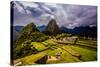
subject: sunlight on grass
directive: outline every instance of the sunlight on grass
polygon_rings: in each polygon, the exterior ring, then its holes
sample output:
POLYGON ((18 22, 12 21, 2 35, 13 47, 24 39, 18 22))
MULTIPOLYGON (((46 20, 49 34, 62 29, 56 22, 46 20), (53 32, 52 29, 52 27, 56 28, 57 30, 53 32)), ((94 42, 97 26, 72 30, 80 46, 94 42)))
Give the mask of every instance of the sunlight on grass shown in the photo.
POLYGON ((97 56, 96 51, 95 51, 88 49, 82 48, 78 46, 70 46, 70 47, 81 54, 81 58, 79 58, 83 61, 94 61, 98 58, 96 58, 97 56))
POLYGON ((54 44, 58 44, 53 41, 54 40, 49 39, 43 42, 47 43, 53 45, 54 44))
POLYGON ((43 57, 47 54, 47 52, 51 51, 49 50, 45 50, 45 51, 35 54, 36 55, 33 54, 29 56, 27 56, 21 59, 21 62, 24 64, 32 64, 36 61, 43 57))
POLYGON ((46 47, 41 43, 37 42, 33 42, 31 43, 33 46, 34 47, 39 51, 46 49, 48 48, 46 47))
POLYGON ((73 56, 78 57, 80 57, 80 53, 79 53, 76 51, 72 49, 71 48, 71 47, 67 45, 68 46, 63 46, 62 48, 73 56))
POLYGON ((97 42, 85 40, 81 40, 76 43, 82 45, 92 47, 96 48, 97 46, 97 42))
POLYGON ((53 55, 57 54, 58 53, 63 51, 59 48, 58 48, 54 50, 47 53, 47 54, 52 56, 53 55))

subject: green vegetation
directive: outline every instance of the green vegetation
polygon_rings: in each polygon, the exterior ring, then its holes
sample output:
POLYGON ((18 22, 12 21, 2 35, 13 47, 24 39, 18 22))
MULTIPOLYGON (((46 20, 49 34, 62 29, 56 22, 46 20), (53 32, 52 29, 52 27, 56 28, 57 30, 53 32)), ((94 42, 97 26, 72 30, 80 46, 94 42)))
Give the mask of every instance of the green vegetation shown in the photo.
POLYGON ((17 46, 13 51, 14 53, 13 54, 14 56, 13 57, 14 59, 21 58, 27 55, 29 55, 38 51, 37 50, 36 48, 30 48, 32 47, 31 42, 32 41, 26 41, 20 45, 17 46))
POLYGON ((48 48, 46 47, 41 43, 35 42, 30 43, 34 46, 31 47, 34 48, 34 47, 39 51, 46 49, 48 48))
POLYGON ((48 43, 46 44, 52 45, 56 44, 53 40, 49 39, 43 42, 44 43, 48 43))
POLYGON ((96 41, 85 40, 81 40, 76 43, 78 44, 91 47, 96 48, 97 48, 97 46, 96 41))
MULTIPOLYGON (((67 63, 74 62, 91 61, 96 61, 97 59, 97 41, 93 40, 88 40, 90 39, 85 40, 81 38, 78 38, 78 36, 73 36, 70 34, 64 33, 58 34, 56 33, 60 31, 58 30, 59 31, 55 31, 59 28, 55 28, 51 30, 50 29, 54 27, 49 27, 48 26, 46 30, 49 32, 51 32, 50 34, 50 35, 42 33, 43 32, 39 32, 35 25, 32 23, 29 24, 23 28, 17 41, 16 42, 16 46, 13 50, 13 59, 15 66, 18 63, 20 63, 20 65, 37 64, 41 64, 42 61, 44 64, 59 63, 67 63), (54 34, 53 37, 51 34, 54 34), (75 37, 77 37, 77 41, 76 39, 75 37)), ((52 22, 52 24, 49 24, 49 26, 53 24, 52 22)), ((56 24, 54 23, 54 24, 55 26, 56 24)), ((52 21, 55 22, 54 20, 52 21)))
POLYGON ((96 51, 88 49, 83 48, 78 46, 72 46, 70 47, 81 54, 81 58, 79 58, 83 61, 96 61, 97 59, 97 55, 96 51))
POLYGON ((39 59, 45 56, 46 54, 46 52, 50 51, 48 50, 41 52, 34 55, 35 54, 21 58, 21 62, 24 64, 32 64, 39 59))
POLYGON ((39 32, 39 31, 34 24, 35 23, 31 23, 29 24, 22 29, 20 33, 20 35, 17 41, 16 40, 16 45, 20 45, 21 44, 25 41, 30 40, 34 37, 31 36, 36 35, 38 34, 33 32, 39 32))
POLYGON ((50 56, 54 56, 54 58, 56 54, 60 52, 61 52, 61 58, 57 60, 48 60, 47 62, 48 64, 55 63, 59 63, 72 62, 76 62, 89 61, 93 61, 97 60, 97 55, 95 50, 93 50, 87 49, 90 47, 87 48, 81 47, 77 45, 70 45, 62 44, 62 46, 58 43, 56 43, 53 41, 49 39, 50 40, 47 40, 43 42, 33 42, 32 41, 31 46, 32 44, 31 49, 35 48, 37 51, 41 51, 39 53, 30 55, 23 58, 21 58, 21 61, 23 65, 28 64, 37 64, 34 62, 45 56, 46 55, 50 56), (48 46, 45 46, 45 44, 48 44, 48 46), (52 44, 54 45, 51 45, 52 44))

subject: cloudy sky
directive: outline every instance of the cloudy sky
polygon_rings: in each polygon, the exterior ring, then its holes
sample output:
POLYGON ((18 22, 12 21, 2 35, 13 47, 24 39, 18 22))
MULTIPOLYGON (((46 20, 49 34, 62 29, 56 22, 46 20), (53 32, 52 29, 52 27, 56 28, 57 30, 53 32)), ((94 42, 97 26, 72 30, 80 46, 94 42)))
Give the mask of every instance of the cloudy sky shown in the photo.
POLYGON ((58 25, 60 26, 64 26, 68 28, 73 28, 81 26, 96 26, 97 24, 97 7, 95 6, 78 5, 64 4, 47 3, 32 2, 22 1, 15 1, 14 4, 13 9, 14 7, 14 26, 17 25, 26 25, 31 22, 33 22, 38 26, 43 25, 47 25, 48 23, 51 19, 55 19, 58 25))

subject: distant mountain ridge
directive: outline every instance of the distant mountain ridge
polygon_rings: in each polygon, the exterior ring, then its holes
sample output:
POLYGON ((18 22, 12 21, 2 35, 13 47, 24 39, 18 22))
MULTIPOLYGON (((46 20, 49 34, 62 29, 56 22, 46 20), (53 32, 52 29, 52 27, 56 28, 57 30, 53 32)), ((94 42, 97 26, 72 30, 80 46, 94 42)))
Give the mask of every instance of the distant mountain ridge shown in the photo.
POLYGON ((76 27, 73 29, 69 29, 63 26, 59 29, 63 32, 68 33, 75 35, 85 36, 96 37, 97 37, 97 27, 91 27, 87 26, 83 27, 76 27))
POLYGON ((18 32, 20 32, 24 26, 13 26, 14 29, 18 32))
MULTIPOLYGON (((43 32, 45 31, 45 33, 53 33, 53 34, 61 32, 64 33, 69 33, 74 35, 78 35, 85 36, 97 37, 97 27, 96 26, 94 27, 84 26, 86 27, 75 27, 74 29, 70 29, 63 26, 59 28, 58 25, 57 25, 55 20, 53 20, 54 24, 53 23, 52 24, 50 20, 50 22, 47 26, 45 25, 38 26, 36 27, 38 31, 43 32), (52 29, 55 28, 57 29, 52 29), (47 28, 48 28, 48 29, 47 30, 47 28)), ((14 26, 14 30, 18 33, 22 30, 24 26, 14 26)), ((17 35, 14 31, 15 34, 13 35, 17 35)), ((17 36, 15 36, 14 40, 16 37, 17 36)))

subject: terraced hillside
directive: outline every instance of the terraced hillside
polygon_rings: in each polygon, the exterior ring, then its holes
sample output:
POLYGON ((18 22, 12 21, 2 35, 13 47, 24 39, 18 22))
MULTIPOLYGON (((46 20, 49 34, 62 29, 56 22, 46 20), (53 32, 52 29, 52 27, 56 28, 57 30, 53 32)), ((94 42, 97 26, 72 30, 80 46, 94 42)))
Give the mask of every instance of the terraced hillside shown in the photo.
MULTIPOLYGON (((74 43, 72 40, 68 42, 67 41, 67 40, 56 39, 54 38, 49 38, 49 39, 42 42, 31 42, 30 46, 31 45, 32 45, 31 48, 31 49, 35 48, 37 51, 34 55, 34 53, 30 55, 25 56, 21 58, 15 59, 14 61, 14 65, 26 65, 30 64, 28 65, 35 64, 44 64, 59 63, 65 63, 76 62, 91 61, 96 61, 97 59, 97 50, 96 45, 97 47, 96 43, 97 43, 96 41, 88 40, 81 40, 81 39, 76 42, 76 44, 72 44, 74 43)), ((70 37, 71 38, 73 39, 74 38, 70 37)))

